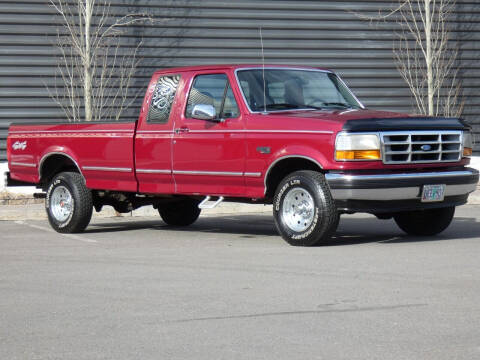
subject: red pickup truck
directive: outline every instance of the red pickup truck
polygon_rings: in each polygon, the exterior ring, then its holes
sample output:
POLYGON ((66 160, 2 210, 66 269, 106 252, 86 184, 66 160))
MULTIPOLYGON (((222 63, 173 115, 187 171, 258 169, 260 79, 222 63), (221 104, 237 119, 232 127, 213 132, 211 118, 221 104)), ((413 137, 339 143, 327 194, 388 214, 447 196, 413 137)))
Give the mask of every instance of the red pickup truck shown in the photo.
POLYGON ((80 232, 89 224, 93 207, 98 212, 107 204, 124 213, 145 205, 153 205, 167 224, 178 226, 189 225, 197 219, 202 208, 212 207, 223 201, 273 204, 273 215, 278 232, 289 244, 306 246, 324 243, 335 230, 341 213, 368 212, 382 219, 392 218, 407 234, 434 235, 448 227, 454 215, 455 207, 466 203, 479 178, 478 171, 468 167, 472 150, 472 137, 469 127, 461 119, 421 117, 366 109, 335 73, 326 69, 288 66, 235 65, 174 68, 155 72, 149 84, 138 121, 103 122, 12 124, 9 129, 7 148, 10 172, 7 176, 7 185, 34 184, 45 192, 46 209, 51 226, 58 232, 80 232))

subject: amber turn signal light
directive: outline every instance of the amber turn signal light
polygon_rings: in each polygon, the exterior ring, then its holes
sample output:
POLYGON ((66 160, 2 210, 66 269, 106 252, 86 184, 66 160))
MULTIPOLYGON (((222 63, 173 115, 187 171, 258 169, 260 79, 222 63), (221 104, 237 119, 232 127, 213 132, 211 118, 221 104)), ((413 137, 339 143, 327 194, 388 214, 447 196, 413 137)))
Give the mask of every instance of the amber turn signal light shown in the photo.
POLYGON ((343 151, 337 150, 336 153, 336 159, 339 160, 380 160, 381 158, 380 150, 349 150, 343 151))
POLYGON ((472 148, 465 147, 463 150, 463 155, 464 157, 468 157, 472 156, 473 151, 472 148))

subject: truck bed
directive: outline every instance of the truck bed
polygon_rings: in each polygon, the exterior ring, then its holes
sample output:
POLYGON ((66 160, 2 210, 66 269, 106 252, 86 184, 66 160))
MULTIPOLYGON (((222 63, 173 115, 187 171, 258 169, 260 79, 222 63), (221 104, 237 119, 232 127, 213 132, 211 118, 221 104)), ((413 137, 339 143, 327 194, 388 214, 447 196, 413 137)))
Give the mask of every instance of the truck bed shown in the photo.
POLYGON ((66 155, 76 164, 84 176, 88 187, 94 189, 105 189, 112 188, 125 191, 137 191, 137 184, 134 171, 134 141, 136 125, 135 121, 129 122, 95 122, 40 124, 12 124, 9 129, 9 144, 10 170, 13 179, 31 183, 39 183, 42 169, 48 162, 53 163, 56 155, 66 155))

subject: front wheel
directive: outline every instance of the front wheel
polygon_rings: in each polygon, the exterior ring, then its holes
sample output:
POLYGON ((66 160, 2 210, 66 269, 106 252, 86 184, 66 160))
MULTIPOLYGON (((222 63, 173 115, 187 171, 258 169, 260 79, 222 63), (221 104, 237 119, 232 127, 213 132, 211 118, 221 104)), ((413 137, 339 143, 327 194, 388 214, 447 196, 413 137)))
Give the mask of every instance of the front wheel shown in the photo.
POLYGON ((327 183, 323 174, 313 171, 298 171, 289 175, 281 182, 276 191, 273 204, 273 212, 275 224, 282 237, 290 244, 296 246, 311 246, 325 244, 336 230, 339 220, 339 215, 332 197, 327 183))
POLYGON ((445 230, 450 224, 454 216, 455 211, 455 207, 447 207, 445 208, 441 208, 421 210, 406 212, 401 212, 394 215, 394 220, 401 229, 408 234, 422 236, 429 236, 438 234, 445 230))
POLYGON ((82 232, 88 225, 91 219, 93 206, 92 196, 91 192, 85 185, 84 178, 80 174, 73 172, 62 172, 53 178, 49 186, 47 191, 45 204, 49 222, 54 230, 61 233, 73 233, 82 232))
POLYGON ((182 200, 166 204, 160 206, 158 210, 161 217, 164 222, 169 225, 178 226, 186 226, 190 225, 195 222, 198 218, 202 210, 198 206, 199 202, 197 200, 188 198, 182 200))

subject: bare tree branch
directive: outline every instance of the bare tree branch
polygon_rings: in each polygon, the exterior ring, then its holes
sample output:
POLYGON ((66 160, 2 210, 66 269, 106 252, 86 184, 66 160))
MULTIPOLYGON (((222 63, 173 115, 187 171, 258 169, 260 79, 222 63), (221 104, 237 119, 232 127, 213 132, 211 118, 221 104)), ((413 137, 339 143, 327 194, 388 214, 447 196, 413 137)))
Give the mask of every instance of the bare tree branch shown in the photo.
POLYGON ((51 97, 63 111, 69 122, 82 121, 119 120, 126 109, 135 101, 137 94, 133 94, 130 89, 138 63, 137 55, 141 42, 129 53, 125 53, 125 49, 120 48, 122 37, 130 26, 141 23, 152 22, 153 18, 146 14, 129 14, 116 18, 111 13, 111 0, 49 0, 50 4, 55 11, 61 24, 58 30, 55 44, 59 52, 57 67, 57 74, 53 88, 48 90, 51 97))
POLYGON ((458 78, 458 68, 455 69, 458 51, 452 43, 449 19, 456 3, 456 0, 399 0, 398 5, 393 10, 380 8, 378 16, 371 17, 359 14, 355 14, 360 18, 372 21, 385 21, 391 17, 401 30, 396 32, 397 38, 394 42, 393 51, 396 66, 401 76, 408 86, 416 104, 417 109, 420 113, 432 116, 442 115, 449 116, 455 115, 460 116, 463 109, 461 98, 461 83, 458 78))

